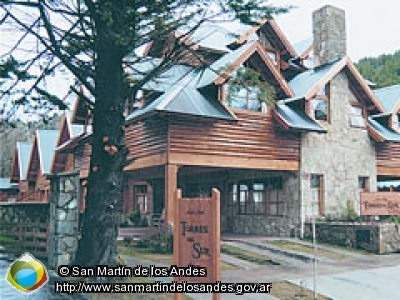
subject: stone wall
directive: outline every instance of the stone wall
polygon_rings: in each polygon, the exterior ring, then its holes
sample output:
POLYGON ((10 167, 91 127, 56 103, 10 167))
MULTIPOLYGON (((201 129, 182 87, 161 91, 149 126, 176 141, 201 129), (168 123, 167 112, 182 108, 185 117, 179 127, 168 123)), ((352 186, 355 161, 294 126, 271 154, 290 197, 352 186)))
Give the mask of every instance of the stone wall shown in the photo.
POLYGON ((285 210, 283 216, 253 215, 237 215, 229 218, 228 225, 229 223, 229 232, 235 234, 247 234, 267 236, 279 236, 283 237, 298 236, 300 225, 300 221, 299 176, 296 174, 290 174, 288 173, 283 175, 283 188, 279 196, 285 199, 285 210))
POLYGON ((0 205, 0 222, 11 223, 42 223, 49 224, 49 203, 4 203, 0 205))
POLYGON ((349 81, 344 71, 343 71, 330 81, 330 102, 331 122, 322 122, 328 133, 306 133, 302 136, 301 147, 301 182, 302 216, 303 221, 313 214, 312 192, 310 186, 310 174, 323 174, 323 182, 325 215, 336 217, 346 214, 348 200, 352 203, 357 213, 359 213, 360 203, 359 205, 360 190, 357 185, 359 176, 369 177, 369 187, 371 192, 376 191, 376 159, 375 148, 366 129, 353 127, 350 124, 350 101, 358 100, 349 89, 349 81))
MULTIPOLYGON (((388 254, 400 251, 400 225, 392 223, 376 223, 372 224, 362 223, 316 223, 316 231, 317 243, 322 242, 351 248, 360 249, 379 254, 388 254)), ((304 236, 308 238, 312 238, 312 224, 308 222, 305 226, 304 236)))
POLYGON ((77 248, 79 232, 79 172, 74 172, 72 173, 64 173, 50 176, 51 183, 50 204, 50 234, 49 265, 55 268, 61 265, 68 265, 74 260, 75 254, 77 248))

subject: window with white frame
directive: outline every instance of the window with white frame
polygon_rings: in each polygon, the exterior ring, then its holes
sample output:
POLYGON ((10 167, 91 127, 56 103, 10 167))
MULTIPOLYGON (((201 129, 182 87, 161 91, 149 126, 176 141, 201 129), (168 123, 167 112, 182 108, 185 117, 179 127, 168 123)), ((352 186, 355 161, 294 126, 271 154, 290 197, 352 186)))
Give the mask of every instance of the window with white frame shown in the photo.
POLYGON ((330 109, 329 105, 330 89, 330 84, 328 83, 318 92, 314 98, 310 100, 310 109, 311 117, 317 120, 330 122, 330 109))
POLYGON ((358 106, 350 105, 350 125, 354 127, 356 127, 365 128, 366 124, 365 119, 363 113, 363 108, 358 106))
POLYGON ((393 114, 392 117, 392 122, 393 128, 394 130, 398 130, 400 129, 399 125, 400 127, 400 121, 399 123, 400 115, 398 114, 393 114))

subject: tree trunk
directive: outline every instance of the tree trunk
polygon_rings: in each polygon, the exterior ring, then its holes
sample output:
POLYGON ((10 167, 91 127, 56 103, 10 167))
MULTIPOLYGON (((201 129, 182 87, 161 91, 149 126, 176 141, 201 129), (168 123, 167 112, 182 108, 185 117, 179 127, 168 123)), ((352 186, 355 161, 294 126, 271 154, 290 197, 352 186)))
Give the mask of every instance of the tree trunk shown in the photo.
POLYGON ((123 168, 126 157, 126 148, 124 142, 124 132, 123 101, 122 97, 123 83, 122 57, 117 42, 113 36, 109 34, 109 24, 100 19, 96 21, 97 34, 95 38, 96 52, 95 66, 96 70, 95 85, 96 95, 94 113, 92 143, 92 152, 87 189, 86 205, 82 235, 74 263, 83 266, 106 265, 116 265, 117 251, 116 244, 123 187, 123 168))

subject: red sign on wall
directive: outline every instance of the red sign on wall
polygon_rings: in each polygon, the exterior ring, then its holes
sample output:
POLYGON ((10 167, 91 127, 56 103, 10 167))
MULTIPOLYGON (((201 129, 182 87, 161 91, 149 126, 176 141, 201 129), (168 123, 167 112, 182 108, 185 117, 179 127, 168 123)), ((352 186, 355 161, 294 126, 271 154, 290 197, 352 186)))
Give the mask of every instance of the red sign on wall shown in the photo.
POLYGON ((179 277, 175 280, 180 281, 210 283, 214 283, 220 280, 220 192, 216 189, 212 189, 212 198, 182 198, 180 189, 177 193, 175 208, 174 233, 174 263, 179 267, 187 267, 190 265, 207 268, 207 277, 179 277))
POLYGON ((400 215, 400 192, 377 192, 375 193, 361 193, 360 202, 360 214, 363 215, 377 216, 382 215, 400 215))

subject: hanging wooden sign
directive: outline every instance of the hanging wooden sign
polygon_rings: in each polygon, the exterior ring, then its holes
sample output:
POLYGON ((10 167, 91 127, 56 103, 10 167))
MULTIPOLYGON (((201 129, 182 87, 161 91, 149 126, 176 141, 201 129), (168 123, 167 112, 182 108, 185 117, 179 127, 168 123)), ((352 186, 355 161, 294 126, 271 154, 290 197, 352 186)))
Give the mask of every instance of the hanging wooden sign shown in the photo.
MULTIPOLYGON (((180 267, 197 266, 206 268, 208 274, 204 277, 176 277, 175 281, 184 281, 202 283, 214 283, 220 280, 220 192, 216 189, 212 189, 212 198, 182 198, 181 190, 177 191, 175 207, 174 234, 174 264, 180 267)), ((219 294, 213 294, 213 299, 219 299, 219 294)), ((175 299, 179 299, 180 295, 175 293, 175 299)))

